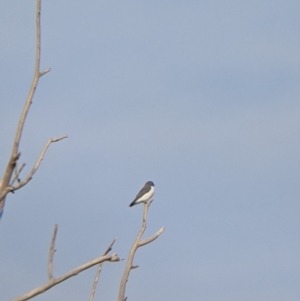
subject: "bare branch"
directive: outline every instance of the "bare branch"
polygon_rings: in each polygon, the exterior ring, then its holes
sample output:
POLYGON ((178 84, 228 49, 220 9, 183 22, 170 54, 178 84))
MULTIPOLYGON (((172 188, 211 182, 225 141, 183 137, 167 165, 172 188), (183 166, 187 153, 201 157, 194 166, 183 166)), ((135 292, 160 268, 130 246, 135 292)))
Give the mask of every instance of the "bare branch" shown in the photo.
POLYGON ((51 68, 48 68, 43 71, 39 73, 40 77, 41 77, 47 73, 51 71, 51 68))
POLYGON ((14 155, 18 153, 19 144, 20 142, 22 133, 24 126, 25 121, 31 104, 32 104, 32 100, 38 84, 38 81, 40 77, 40 70, 39 72, 40 66, 41 44, 41 25, 40 21, 41 9, 41 0, 37 0, 36 15, 36 50, 35 69, 33 81, 23 110, 22 114, 20 118, 19 123, 14 141, 13 152, 12 152, 14 155))
POLYGON ((128 258, 123 275, 121 281, 119 291, 118 301, 123 301, 127 300, 127 297, 125 297, 125 292, 126 286, 131 269, 137 268, 139 266, 135 266, 131 263, 133 263, 134 256, 138 248, 151 242, 155 240, 164 230, 164 228, 162 228, 156 233, 151 237, 147 239, 141 241, 141 238, 146 229, 147 224, 148 210, 152 202, 152 200, 143 205, 145 206, 144 207, 142 225, 140 230, 134 242, 129 254, 128 258))
POLYGON ((14 182, 16 181, 20 182, 20 177, 19 179, 20 173, 21 173, 23 169, 26 165, 24 162, 18 170, 17 166, 16 164, 15 171, 15 176, 10 184, 10 186, 13 186, 14 182))
MULTIPOLYGON (((106 261, 111 262, 116 262, 120 260, 117 254, 113 254, 109 255, 105 254, 82 265, 72 270, 57 278, 54 278, 52 269, 53 267, 53 256, 55 251, 54 246, 55 248, 55 241, 57 233, 58 226, 55 225, 52 237, 50 248, 48 264, 48 271, 49 281, 43 285, 42 285, 23 295, 9 301, 23 301, 28 300, 40 294, 45 292, 50 289, 54 286, 68 279, 69 278, 77 275, 83 271, 92 267, 98 264, 101 264, 106 261)), ((116 239, 113 240, 113 241, 105 252, 108 253, 111 249, 116 239)))
POLYGON ((21 296, 11 300, 9 301, 23 301, 28 300, 40 294, 45 292, 54 286, 66 280, 71 277, 75 276, 83 271, 92 267, 98 264, 106 261, 113 262, 119 261, 119 258, 117 254, 113 254, 111 255, 107 255, 99 257, 84 264, 59 277, 57 278, 53 278, 43 285, 21 296))
POLYGON ((58 226, 59 225, 55 224, 53 232, 52 240, 51 241, 49 254, 48 267, 48 274, 49 280, 52 280, 53 278, 53 260, 54 254, 56 250, 55 249, 55 243, 58 227, 58 226))
POLYGON ((36 5, 36 55, 35 62, 34 75, 30 89, 22 112, 19 121, 15 137, 12 148, 11 155, 6 168, 3 178, 2 186, 0 189, 0 212, 3 212, 4 205, 6 196, 9 192, 13 191, 9 184, 11 180, 12 175, 15 168, 20 155, 19 148, 21 138, 25 123, 38 83, 40 77, 51 70, 46 69, 46 70, 40 73, 40 66, 41 44, 41 24, 40 20, 41 10, 41 0, 37 0, 36 5))
MULTIPOLYGON (((92 288, 89 299, 89 301, 91 301, 95 298, 94 297, 97 286, 99 278, 102 268, 103 263, 100 263, 98 266, 96 274, 94 280, 92 288)), ((116 238, 115 238, 103 254, 103 256, 107 255, 112 249, 112 247, 114 244, 116 240, 116 238)))
POLYGON ((65 135, 58 138, 53 138, 48 140, 48 141, 45 145, 40 155, 37 160, 37 161, 31 171, 24 180, 19 182, 16 186, 13 186, 7 187, 8 192, 14 191, 19 189, 26 185, 32 178, 35 173, 39 167, 43 159, 45 154, 51 143, 57 142, 68 137, 65 135))
POLYGON ((139 247, 140 247, 152 242, 153 241, 159 237, 163 232, 165 228, 163 227, 161 228, 152 236, 139 242, 138 248, 139 247))
POLYGON ((3 180, 3 184, 1 193, 0 202, 4 202, 4 198, 8 192, 2 193, 6 191, 6 188, 9 184, 16 163, 18 159, 19 147, 20 142, 22 133, 24 126, 25 121, 37 86, 40 75, 39 71, 40 65, 40 49, 41 51, 40 42, 41 39, 40 34, 40 18, 41 4, 41 0, 37 0, 36 15, 36 54, 35 67, 35 71, 31 87, 22 112, 17 129, 12 149, 11 156, 6 169, 3 180))
POLYGON ((15 171, 15 179, 14 177, 13 181, 17 179, 16 178, 18 178, 18 165, 16 162, 15 168, 14 172, 15 171))
POLYGON ((113 240, 106 250, 103 254, 103 255, 107 255, 112 249, 113 246, 117 239, 116 237, 114 240, 113 238, 113 240))

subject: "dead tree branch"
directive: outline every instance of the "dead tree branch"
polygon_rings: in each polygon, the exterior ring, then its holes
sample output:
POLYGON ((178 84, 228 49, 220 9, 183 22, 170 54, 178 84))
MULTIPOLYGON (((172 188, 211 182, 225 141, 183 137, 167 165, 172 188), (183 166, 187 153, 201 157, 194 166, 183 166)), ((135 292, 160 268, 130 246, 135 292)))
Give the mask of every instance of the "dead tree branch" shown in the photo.
MULTIPOLYGON (((49 281, 43 285, 42 285, 23 295, 9 301, 23 301, 28 300, 40 294, 45 292, 53 287, 58 284, 68 279, 69 278, 77 275, 83 271, 92 267, 98 264, 101 264, 106 261, 111 262, 116 262, 120 260, 117 254, 105 255, 101 256, 86 263, 72 270, 57 278, 54 278, 52 270, 53 264, 53 255, 55 251, 54 249, 55 245, 55 241, 57 232, 57 225, 55 225, 54 230, 51 241, 50 247, 50 251, 48 263, 48 271, 49 281)), ((112 245, 111 243, 107 250, 109 250, 107 253, 111 250, 112 245)))
POLYGON ((11 177, 18 159, 20 155, 19 150, 19 146, 26 118, 29 111, 30 106, 40 77, 40 71, 39 73, 40 65, 40 53, 41 49, 40 44, 41 40, 40 29, 41 29, 40 22, 41 0, 37 0, 36 15, 36 49, 35 70, 34 75, 31 87, 22 112, 17 129, 17 130, 13 144, 10 160, 9 161, 3 178, 3 182, 1 195, 0 200, 1 202, 5 201, 3 199, 8 192, 6 188, 9 184, 11 177))
MULTIPOLYGON (((32 169, 34 170, 32 174, 29 174, 25 181, 20 185, 20 182, 15 189, 9 184, 11 180, 14 171, 21 154, 19 150, 19 147, 26 119, 38 84, 40 77, 49 72, 51 68, 48 68, 44 71, 40 71, 41 44, 41 0, 37 0, 36 5, 36 53, 34 73, 33 80, 22 112, 19 121, 15 137, 12 148, 11 155, 4 173, 2 184, 0 188, 0 217, 1 217, 5 203, 5 199, 7 194, 26 185, 36 170, 37 168, 32 169)), ((15 173, 15 179, 10 183, 13 183, 17 180, 22 168, 15 173)), ((55 141, 62 140, 60 139, 55 141)))
POLYGON ((147 244, 153 241, 159 237, 163 232, 164 231, 164 227, 157 231, 154 235, 149 238, 142 240, 141 239, 142 236, 146 229, 147 224, 148 210, 152 202, 152 200, 145 204, 144 203, 144 207, 142 224, 141 228, 136 238, 130 251, 128 259, 125 268, 121 281, 119 292, 118 301, 124 301, 128 298, 126 297, 125 296, 125 292, 126 286, 130 272, 133 269, 139 267, 137 266, 133 266, 133 260, 136 252, 138 248, 147 244))
POLYGON ((10 184, 10 186, 14 186, 13 185, 16 180, 19 184, 20 180, 20 178, 19 178, 22 171, 26 164, 24 162, 21 167, 18 170, 18 167, 16 163, 15 171, 15 175, 13 179, 10 184))
MULTIPOLYGON (((90 295, 89 300, 90 301, 91 301, 95 298, 94 297, 97 286, 99 278, 102 268, 103 263, 100 263, 98 266, 96 274, 94 280, 90 295)), ((115 238, 103 254, 103 256, 107 255, 111 250, 116 240, 116 238, 115 238)))
POLYGON ((49 254, 48 267, 48 276, 49 280, 52 280, 53 278, 53 260, 54 254, 56 250, 55 249, 55 243, 58 227, 58 226, 56 223, 54 227, 51 243, 50 246, 49 254))
POLYGON ((9 192, 13 192, 21 188, 27 184, 32 178, 35 173, 39 167, 43 159, 45 154, 51 143, 57 142, 68 137, 65 135, 58 138, 53 138, 48 140, 43 149, 34 166, 30 172, 23 181, 18 181, 18 184, 15 186, 9 186, 5 189, 9 192))
POLYGON ((161 228, 152 236, 148 238, 141 241, 140 240, 139 247, 140 247, 152 242, 153 241, 159 237, 161 235, 165 228, 163 227, 161 228))

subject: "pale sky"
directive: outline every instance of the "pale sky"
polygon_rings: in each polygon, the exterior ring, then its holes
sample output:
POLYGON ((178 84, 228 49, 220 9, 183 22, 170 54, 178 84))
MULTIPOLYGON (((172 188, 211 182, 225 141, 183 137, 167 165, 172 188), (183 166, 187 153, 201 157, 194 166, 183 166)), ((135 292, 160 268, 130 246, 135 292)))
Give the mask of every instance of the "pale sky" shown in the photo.
MULTIPOLYGON (((67 133, 69 138, 51 146, 34 178, 27 186, 8 197, 0 227, 0 301, 14 298, 46 282, 48 250, 54 223, 59 224, 54 265, 54 276, 58 276, 102 254, 114 237, 118 238, 113 250, 122 258, 126 258, 141 225, 142 206, 127 207, 145 182, 151 179, 157 187, 154 202, 150 208, 146 238, 165 225, 166 231, 154 242, 138 250, 134 263, 141 267, 132 271, 127 287, 128 300, 251 301, 299 301, 300 297, 300 184, 300 2, 295 0, 207 1, 72 1, 44 0, 42 4, 42 69, 52 67, 51 72, 41 78, 26 124, 21 146, 21 162, 26 162, 25 174, 29 171, 47 140, 67 133)), ((0 4, 0 100, 0 166, 2 175, 8 160, 17 123, 32 80, 35 54, 35 0, 20 1, 2 0, 0 4)), ((88 299, 95 271, 91 269, 35 298, 39 301, 66 300, 80 301, 88 299)), ((104 264, 95 300, 116 300, 125 262, 104 264)))

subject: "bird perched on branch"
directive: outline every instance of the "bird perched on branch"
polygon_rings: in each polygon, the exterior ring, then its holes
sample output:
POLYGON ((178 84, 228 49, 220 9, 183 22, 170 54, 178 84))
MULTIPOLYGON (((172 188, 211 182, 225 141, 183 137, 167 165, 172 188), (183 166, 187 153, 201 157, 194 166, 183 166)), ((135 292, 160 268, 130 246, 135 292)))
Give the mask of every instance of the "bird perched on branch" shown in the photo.
POLYGON ((144 186, 139 192, 136 196, 134 200, 130 203, 129 207, 131 207, 140 203, 145 203, 152 199, 153 195, 155 191, 154 184, 152 181, 147 181, 144 186))

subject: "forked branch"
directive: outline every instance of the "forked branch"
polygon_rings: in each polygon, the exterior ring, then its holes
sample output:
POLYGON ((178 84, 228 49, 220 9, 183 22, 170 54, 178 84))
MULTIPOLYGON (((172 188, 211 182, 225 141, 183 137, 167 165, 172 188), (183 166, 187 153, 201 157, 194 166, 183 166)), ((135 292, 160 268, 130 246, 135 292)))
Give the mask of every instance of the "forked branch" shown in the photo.
MULTIPOLYGON (((77 275, 83 271, 92 267, 98 264, 101 264, 106 261, 111 262, 116 262, 120 260, 117 254, 113 254, 109 255, 108 254, 101 256, 86 263, 72 270, 57 278, 54 278, 52 270, 53 266, 53 257, 55 250, 55 242, 57 231, 57 225, 55 225, 53 235, 51 241, 49 254, 48 267, 48 271, 49 281, 46 283, 21 296, 9 301, 23 301, 28 300, 40 294, 45 292, 53 287, 58 284, 68 279, 69 278, 77 275)), ((112 243, 108 249, 111 250, 112 243)))
MULTIPOLYGON (((9 186, 6 188, 7 192, 14 192, 14 191, 19 189, 26 185, 32 178, 35 173, 39 167, 43 159, 45 154, 51 143, 57 142, 68 137, 65 135, 58 138, 53 138, 48 140, 43 149, 34 166, 30 172, 23 181, 19 180, 17 185, 15 186, 9 186)), ((18 174, 20 173, 19 171, 18 174)))
POLYGON ((40 44, 41 40, 40 29, 41 31, 40 20, 41 4, 41 0, 37 0, 36 15, 36 49, 35 70, 34 75, 31 87, 28 95, 20 118, 12 148, 11 156, 8 163, 3 179, 3 183, 0 195, 0 203, 4 202, 4 198, 9 191, 6 189, 9 185, 10 180, 15 167, 20 155, 19 152, 19 146, 24 126, 27 115, 29 111, 30 106, 40 77, 40 55, 41 49, 40 44))
MULTIPOLYGON (((11 187, 17 179, 18 180, 19 175, 22 169, 22 166, 19 170, 15 171, 15 178, 11 181, 13 173, 16 168, 20 155, 19 147, 24 127, 25 122, 37 87, 40 77, 49 72, 50 68, 45 69, 44 71, 40 71, 41 44, 41 0, 37 0, 36 5, 36 55, 35 62, 34 75, 32 83, 22 112, 19 121, 15 137, 12 148, 11 155, 4 173, 2 184, 0 188, 0 218, 3 211, 4 206, 5 198, 8 193, 20 188, 27 184, 38 167, 40 162, 34 167, 32 171, 23 182, 19 183, 16 187, 11 187)), ((48 143, 56 142, 64 138, 52 139, 48 143)), ((43 154, 40 158, 42 161, 43 154)), ((47 149, 49 145, 45 148, 47 149)))
POLYGON ((146 229, 147 224, 148 210, 152 202, 152 200, 145 204, 144 203, 144 207, 142 224, 141 228, 131 249, 129 255, 125 268, 121 281, 119 292, 118 301, 124 301, 128 298, 126 297, 125 296, 125 292, 126 286, 130 272, 133 269, 139 267, 137 266, 133 266, 133 260, 136 252, 138 248, 147 244, 153 241, 159 237, 163 232, 164 231, 164 227, 163 227, 157 231, 154 235, 146 239, 142 240, 141 239, 142 236, 146 229))
POLYGON ((16 163, 15 171, 15 175, 13 179, 10 184, 10 186, 14 186, 13 185, 15 181, 19 182, 21 181, 20 179, 20 175, 22 171, 26 164, 24 162, 20 168, 19 169, 16 163))

